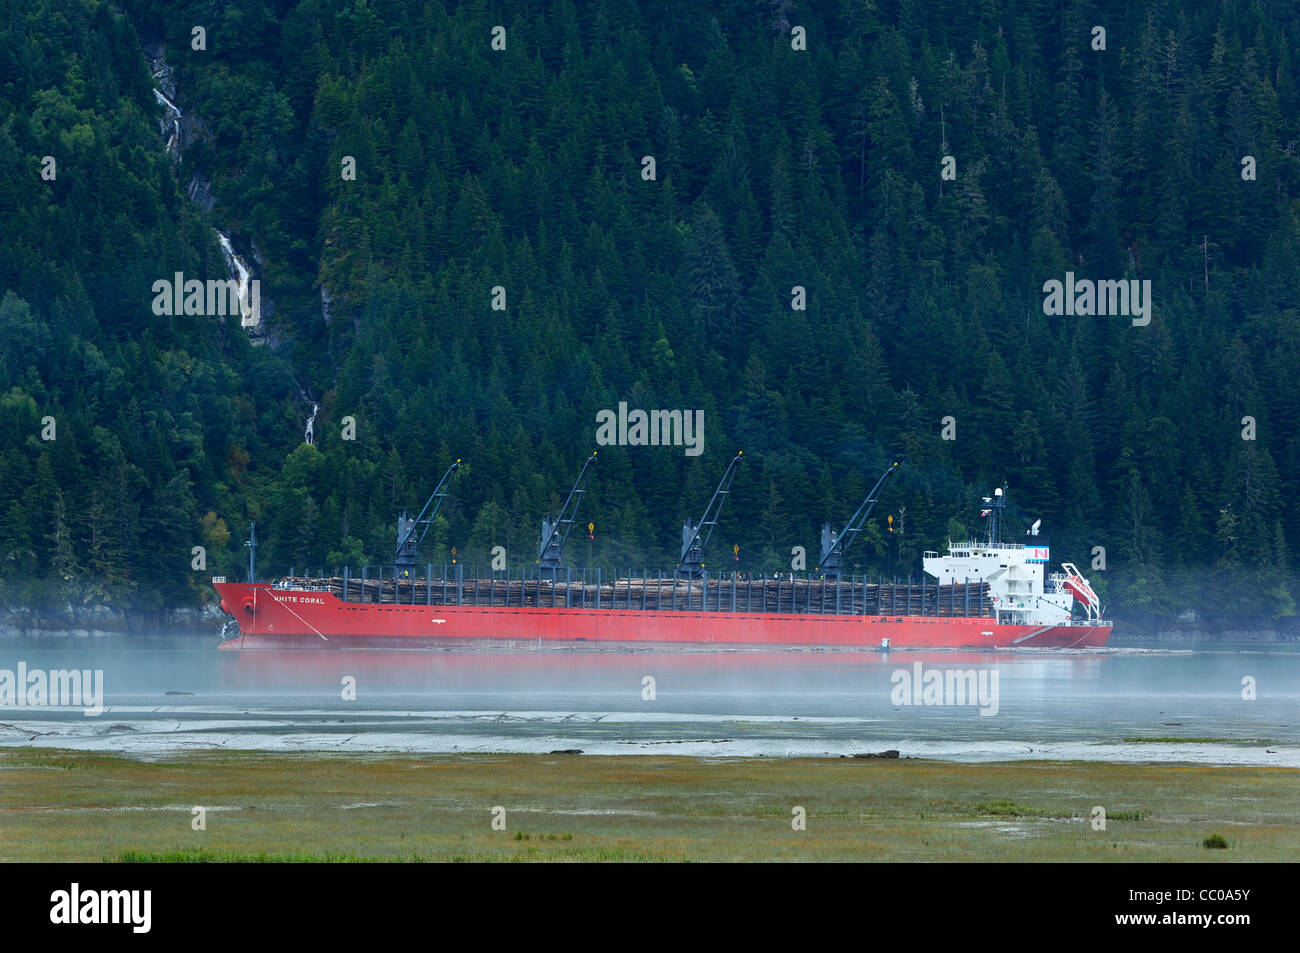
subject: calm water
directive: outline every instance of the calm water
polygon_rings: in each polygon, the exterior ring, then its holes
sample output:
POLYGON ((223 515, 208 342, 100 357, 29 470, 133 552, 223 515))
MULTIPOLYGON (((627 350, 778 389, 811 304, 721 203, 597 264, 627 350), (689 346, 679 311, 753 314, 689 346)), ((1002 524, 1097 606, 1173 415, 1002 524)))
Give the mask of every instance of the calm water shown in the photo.
POLYGON ((717 756, 834 755, 897 749, 904 755, 969 761, 1036 758, 1300 765, 1300 644, 1197 645, 1168 649, 1114 647, 1095 651, 841 653, 821 651, 648 652, 583 650, 219 652, 211 640, 0 639, 0 670, 103 669, 104 713, 88 718, 79 708, 0 707, 0 745, 120 751, 147 757, 187 749, 449 752, 540 752, 573 748, 600 754, 664 753, 717 756), (997 674, 996 714, 982 715, 979 704, 903 705, 892 695, 900 670, 913 677, 919 662, 923 671, 973 670, 989 691, 997 674), (1244 678, 1255 679, 1256 700, 1242 699, 1244 678), (345 679, 355 679, 355 700, 344 700, 345 679), (1144 743, 1132 739, 1163 737, 1202 740, 1144 743), (647 677, 653 678, 654 699, 645 698, 647 677))

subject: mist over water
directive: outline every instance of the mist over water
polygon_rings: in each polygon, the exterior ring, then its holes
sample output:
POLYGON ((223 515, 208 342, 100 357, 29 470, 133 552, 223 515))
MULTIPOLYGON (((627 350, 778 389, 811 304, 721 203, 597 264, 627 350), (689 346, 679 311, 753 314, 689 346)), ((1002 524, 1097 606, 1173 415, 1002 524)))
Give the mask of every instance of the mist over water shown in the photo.
POLYGON ((413 752, 542 752, 575 748, 591 754, 650 753, 720 756, 827 756, 897 749, 904 756, 974 761, 1027 758, 1300 765, 1300 646, 1288 644, 1192 645, 1177 649, 1111 647, 1103 650, 990 652, 687 651, 675 652, 546 648, 391 651, 285 650, 219 651, 209 639, 41 639, 0 640, 0 670, 103 669, 104 712, 89 718, 78 708, 0 707, 0 745, 116 751, 149 758, 195 749, 413 752), (997 713, 982 716, 978 704, 902 705, 891 694, 902 670, 910 675, 921 668, 997 673, 997 713), (1242 679, 1255 679, 1257 699, 1244 701, 1242 679), (355 679, 355 701, 343 697, 348 678, 355 679), (653 678, 654 700, 645 699, 647 677, 653 678), (1154 744, 1133 739, 1185 739, 1154 744))

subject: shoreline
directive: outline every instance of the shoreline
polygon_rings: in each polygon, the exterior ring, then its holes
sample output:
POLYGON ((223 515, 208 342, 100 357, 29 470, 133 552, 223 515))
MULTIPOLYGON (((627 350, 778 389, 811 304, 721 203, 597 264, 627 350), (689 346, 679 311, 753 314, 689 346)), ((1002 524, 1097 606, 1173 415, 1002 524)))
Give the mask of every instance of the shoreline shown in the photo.
POLYGON ((290 730, 281 730, 287 714, 279 709, 235 708, 205 711, 205 717, 186 723, 187 706, 164 703, 148 707, 108 706, 98 716, 55 721, 22 717, 22 707, 0 708, 0 751, 65 752, 88 756, 109 754, 160 762, 199 752, 241 751, 259 756, 492 757, 539 757, 561 750, 588 757, 638 760, 666 755, 695 759, 724 758, 777 761, 863 759, 893 750, 899 759, 961 765, 1061 763, 1101 765, 1173 765, 1300 770, 1300 745, 1283 739, 1180 736, 1143 736, 1053 740, 908 738, 883 735, 834 737, 834 731, 852 720, 838 717, 705 715, 681 713, 528 711, 370 711, 348 715, 351 725, 325 709, 295 712, 299 722, 290 730), (681 736, 627 738, 606 729, 652 722, 681 736), (527 723, 527 730, 501 731, 495 725, 527 723), (828 733, 801 737, 796 732, 817 726, 828 733), (389 727, 375 728, 379 719, 389 727))
POLYGON ((26 638, 76 638, 99 639, 117 637, 145 638, 174 636, 200 638, 217 637, 223 625, 224 615, 215 604, 177 609, 137 610, 96 604, 58 609, 24 609, 0 608, 0 640, 26 638))

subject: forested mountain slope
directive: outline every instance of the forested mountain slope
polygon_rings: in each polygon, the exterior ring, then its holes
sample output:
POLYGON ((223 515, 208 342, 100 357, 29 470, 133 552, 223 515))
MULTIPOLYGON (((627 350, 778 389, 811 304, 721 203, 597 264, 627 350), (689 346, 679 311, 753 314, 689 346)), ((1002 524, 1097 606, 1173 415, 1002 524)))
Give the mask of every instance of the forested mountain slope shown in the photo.
POLYGON ((98 3, 2 0, 0 31, 0 596, 7 604, 98 600, 139 607, 195 603, 212 573, 239 574, 248 521, 257 520, 263 573, 391 558, 397 510, 418 508, 452 458, 467 462, 422 558, 485 562, 493 545, 531 564, 541 515, 558 504, 594 442, 599 409, 703 409, 704 453, 688 457, 681 447, 604 447, 582 511, 597 533, 570 543, 575 564, 672 566, 682 517, 699 513, 736 448, 747 454, 713 543, 715 564, 769 571, 788 567, 792 545, 815 551, 821 521, 843 522, 895 454, 906 459, 850 560, 858 570, 919 573, 919 553, 979 527, 977 499, 1004 482, 1022 525, 1041 517, 1057 558, 1087 565, 1104 546, 1106 570, 1090 573, 1116 614, 1219 610, 1279 617, 1295 613, 1292 554, 1300 545, 1300 125, 1294 5, 1270 0, 1054 3, 1049 0, 786 2, 427 3, 344 0, 98 3), (151 283, 174 274, 226 277, 213 223, 263 251, 262 295, 275 301, 271 345, 252 347, 237 321, 153 314, 151 283), (209 134, 173 163, 162 142, 139 31, 163 36, 183 106, 202 115, 209 134), (1044 314, 1044 284, 1077 279, 1151 281, 1152 317, 1044 314), (213 182, 214 209, 201 213, 183 194, 193 172, 213 182), (304 394, 321 402, 315 447, 303 443, 304 394), (191 569, 193 545, 207 547, 206 572, 191 569), (40 178, 44 155, 58 159, 55 181, 40 178), (43 417, 56 418, 57 439, 42 440, 43 417))

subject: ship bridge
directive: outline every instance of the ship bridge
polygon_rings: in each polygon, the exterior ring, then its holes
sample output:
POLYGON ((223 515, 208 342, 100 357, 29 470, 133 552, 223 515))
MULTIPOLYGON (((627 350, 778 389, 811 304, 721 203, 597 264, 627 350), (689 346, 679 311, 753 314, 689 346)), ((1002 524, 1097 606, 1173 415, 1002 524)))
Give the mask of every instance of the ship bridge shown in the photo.
POLYGON ((923 569, 942 585, 956 582, 987 583, 1000 621, 1015 624, 1045 624, 1070 620, 1074 597, 1055 583, 1046 586, 1045 567, 1049 559, 1049 549, 1045 541, 1022 545, 991 545, 974 541, 950 542, 946 556, 930 551, 923 554, 923 569))
POLYGON ((949 541, 946 556, 930 550, 923 554, 923 569, 941 584, 970 582, 988 584, 998 621, 1010 624, 1057 624, 1071 619, 1075 598, 1055 576, 1045 577, 1045 569, 1050 559, 1050 547, 1047 538, 1038 534, 1041 521, 1035 522, 1025 537, 1025 543, 1006 543, 999 538, 1005 501, 1002 489, 997 488, 993 497, 985 498, 980 517, 989 519, 989 534, 986 540, 949 541))

